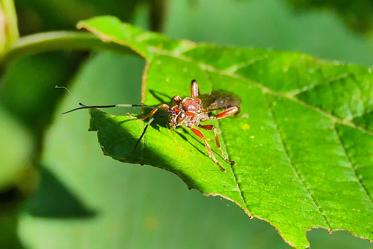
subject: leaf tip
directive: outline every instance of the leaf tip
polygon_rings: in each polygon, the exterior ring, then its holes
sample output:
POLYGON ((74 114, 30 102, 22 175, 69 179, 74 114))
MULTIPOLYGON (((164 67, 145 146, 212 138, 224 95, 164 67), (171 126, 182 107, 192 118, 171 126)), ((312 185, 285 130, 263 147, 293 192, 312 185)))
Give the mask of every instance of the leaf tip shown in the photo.
POLYGON ((85 28, 88 24, 108 22, 117 22, 121 23, 120 19, 114 16, 108 15, 104 15, 102 16, 98 16, 83 20, 79 21, 76 26, 78 29, 85 28))

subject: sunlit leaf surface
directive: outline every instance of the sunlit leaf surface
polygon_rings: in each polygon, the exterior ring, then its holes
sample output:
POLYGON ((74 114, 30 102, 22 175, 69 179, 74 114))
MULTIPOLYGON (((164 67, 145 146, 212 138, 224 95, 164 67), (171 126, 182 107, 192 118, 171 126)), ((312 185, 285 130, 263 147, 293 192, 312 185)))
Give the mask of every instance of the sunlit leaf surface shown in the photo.
POLYGON ((330 231, 344 229, 359 237, 372 240, 373 222, 372 192, 373 188, 373 121, 371 113, 373 109, 373 74, 371 68, 325 61, 302 54, 270 51, 261 49, 221 47, 207 44, 198 44, 188 41, 175 41, 155 33, 145 32, 111 17, 99 17, 80 23, 80 27, 87 29, 97 35, 105 42, 115 42, 132 49, 147 61, 143 81, 143 98, 146 104, 158 104, 160 100, 150 93, 152 89, 164 96, 189 95, 189 80, 196 78, 200 83, 201 92, 206 93, 220 89, 228 90, 238 95, 242 100, 240 113, 237 117, 221 120, 217 125, 221 134, 223 146, 227 151, 231 160, 237 163, 233 166, 224 163, 227 172, 223 174, 208 157, 203 146, 191 133, 179 129, 172 131, 158 123, 149 128, 139 148, 134 151, 134 146, 144 127, 144 122, 129 116, 117 116, 93 110, 90 129, 98 131, 98 137, 104 153, 120 161, 151 165, 169 170, 180 176, 189 186, 209 195, 220 195, 236 203, 249 215, 265 220, 272 224, 290 245, 300 248, 308 246, 306 231, 315 228, 324 228, 330 231))

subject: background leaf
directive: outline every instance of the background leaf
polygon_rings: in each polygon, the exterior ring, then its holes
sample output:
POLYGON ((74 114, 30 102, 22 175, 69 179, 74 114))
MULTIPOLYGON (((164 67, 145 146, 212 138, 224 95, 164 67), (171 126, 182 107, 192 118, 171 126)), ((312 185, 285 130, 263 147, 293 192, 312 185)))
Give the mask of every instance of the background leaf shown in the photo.
POLYGON ((66 29, 73 29, 75 25, 79 20, 99 15, 109 14, 117 16, 127 21, 133 20, 133 16, 138 12, 139 6, 148 6, 153 12, 157 11, 157 15, 155 19, 149 14, 151 25, 155 25, 154 28, 160 28, 162 24, 164 4, 162 0, 133 0, 129 1, 113 0, 108 0, 104 1, 100 0, 67 0, 62 2, 54 0, 50 1, 42 0, 18 0, 16 4, 18 12, 20 25, 20 30, 22 34, 34 33, 42 30, 46 31, 66 29))
POLYGON ((20 59, 13 61, 7 65, 7 69, 2 79, 2 85, 0 95, 0 103, 15 115, 31 130, 36 139, 41 136, 46 126, 50 124, 53 116, 53 112, 58 101, 65 93, 62 89, 57 90, 53 87, 57 85, 67 85, 68 81, 76 71, 82 59, 79 55, 75 54, 58 52, 51 52, 42 54, 20 58, 20 59), (43 101, 38 100, 43 99, 43 101))
POLYGON ((0 91, 0 117, 1 121, 0 144, 1 152, 0 161, 1 169, 0 192, 0 230, 2 235, 0 241, 0 247, 7 248, 21 248, 21 244, 18 239, 17 230, 19 206, 27 196, 34 192, 39 179, 37 169, 39 165, 40 155, 43 147, 44 131, 50 125, 56 105, 65 92, 59 89, 54 89, 54 85, 59 84, 64 85, 77 68, 80 57, 65 53, 47 53, 21 58, 13 61, 5 66, 4 74, 1 80, 0 91))
POLYGON ((30 165, 30 155, 31 157, 33 143, 32 142, 32 138, 29 132, 22 126, 16 121, 15 117, 10 114, 10 113, 0 106, 0 130, 9 132, 9 134, 2 132, 0 134, 0 146, 2 152, 2 156, 0 158, 0 162, 2 173, 0 176, 0 189, 7 189, 15 182, 19 181, 25 168, 30 165))
MULTIPOLYGON (((227 85, 231 91, 238 93, 242 99, 241 114, 238 118, 224 120, 218 125, 221 129, 227 149, 231 157, 237 164, 225 174, 221 173, 203 152, 203 146, 187 134, 178 135, 163 127, 152 129, 147 133, 143 149, 137 156, 131 154, 133 146, 143 127, 141 120, 130 121, 126 118, 113 116, 99 112, 93 112, 92 129, 97 129, 100 142, 105 153, 119 160, 153 165, 171 170, 182 177, 190 185, 209 195, 221 195, 235 202, 249 214, 268 221, 276 227, 285 240, 297 247, 308 246, 304 231, 317 227, 323 227, 329 230, 345 229, 359 236, 371 239, 372 223, 368 221, 373 211, 372 207, 370 175, 372 171, 371 157, 372 133, 351 119, 369 113, 373 106, 372 76, 371 69, 323 61, 297 53, 283 53, 264 50, 224 48, 211 45, 199 45, 185 41, 173 41, 154 33, 147 33, 128 25, 123 25, 116 18, 104 17, 89 20, 80 24, 106 41, 111 41, 128 46, 147 59, 146 78, 146 87, 171 96, 178 94, 185 96, 188 91, 184 84, 192 78, 198 78, 207 93, 213 89, 224 89, 227 85), (333 96, 333 92, 349 94, 333 96), (341 203, 341 199, 351 201, 341 203), (248 112, 251 118, 247 120, 248 112)), ((157 100, 146 95, 146 104, 156 104, 157 100)))
POLYGON ((313 9, 317 8, 324 9, 329 9, 333 11, 340 16, 347 25, 356 31, 366 33, 372 30, 373 24, 373 19, 371 14, 373 10, 373 4, 370 0, 348 1, 337 1, 333 0, 323 1, 314 0, 310 1, 298 0, 288 0, 294 7, 298 11, 304 11, 308 9, 313 9))
MULTIPOLYGON (((247 220, 240 209, 219 198, 205 198, 195 191, 189 191, 181 181, 168 172, 152 167, 128 167, 101 155, 93 133, 86 133, 87 117, 83 112, 69 117, 57 114, 72 107, 80 100, 90 103, 128 102, 138 100, 140 91, 132 89, 133 84, 139 84, 142 62, 137 65, 134 60, 117 59, 122 55, 100 55, 89 60, 89 67, 94 66, 92 70, 82 70, 83 76, 74 81, 73 96, 67 95, 56 114, 52 115, 54 123, 47 130, 46 143, 43 150, 43 167, 47 168, 46 175, 42 169, 42 182, 31 205, 27 205, 26 213, 17 218, 6 213, 1 216, 1 248, 18 248, 22 245, 3 244, 4 238, 13 243, 19 237, 24 248, 64 248, 79 247, 100 248, 104 247, 156 248, 161 244, 163 248, 205 248, 209 246, 215 248, 287 248, 271 226, 257 219, 247 220), (72 134, 63 144, 58 140, 67 134, 72 134), (90 216, 85 215, 87 209, 95 212, 90 216), (68 205, 67 201, 75 200, 75 205, 68 205), (66 216, 61 218, 64 208, 66 216), (132 68, 135 63, 139 69, 132 68)), ((177 0, 168 2, 165 25, 163 31, 171 37, 238 45, 302 51, 326 58, 372 65, 372 43, 345 28, 338 18, 326 11, 313 11, 300 13, 291 11, 285 1, 271 0, 232 1, 226 0, 207 0, 201 1, 177 0)), ((74 22, 69 13, 66 17, 59 7, 60 3, 54 2, 47 12, 54 13, 48 20, 40 17, 35 8, 24 10, 20 1, 16 2, 21 21, 23 33, 33 31, 61 28, 55 21, 70 17, 68 27, 73 28, 74 22)), ((355 238, 347 232, 337 231, 330 234, 320 228, 307 232, 313 248, 371 248, 368 241, 355 238)), ((146 7, 140 5, 135 14, 137 24, 146 24, 146 7)), ((2 201, 14 194, 7 193, 0 194, 2 212, 5 208, 2 201)), ((17 80, 19 84, 35 84, 28 80, 17 80)), ((55 93, 55 80, 51 80, 51 93, 55 93)), ((16 215, 19 207, 12 207, 11 212, 16 215)), ((31 6, 35 0, 22 1, 31 6)), ((123 114, 128 110, 118 110, 117 114, 123 114)), ((50 115, 43 110, 38 115, 50 115)), ((77 15, 86 14, 83 8, 77 15)), ((40 74, 39 66, 34 69, 40 74)), ((29 121, 26 126, 32 126, 29 121)))

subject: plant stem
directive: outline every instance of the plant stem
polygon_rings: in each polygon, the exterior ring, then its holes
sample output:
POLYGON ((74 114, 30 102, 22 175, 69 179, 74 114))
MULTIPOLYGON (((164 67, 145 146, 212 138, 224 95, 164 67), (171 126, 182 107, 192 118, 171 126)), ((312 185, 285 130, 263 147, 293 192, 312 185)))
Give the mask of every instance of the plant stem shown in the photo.
POLYGON ((127 48, 113 43, 107 43, 103 42, 93 35, 89 33, 73 31, 54 31, 52 32, 47 32, 34 34, 26 36, 20 38, 10 47, 8 51, 1 60, 3 63, 18 57, 36 53, 57 50, 97 50, 106 49, 127 53, 136 54, 127 48))
POLYGON ((13 0, 0 0, 0 4, 1 26, 1 31, 0 29, 1 35, 1 53, 6 53, 7 49, 19 38, 19 35, 17 23, 17 17, 13 0))
POLYGON ((149 18, 149 26, 152 31, 160 32, 161 31, 163 27, 165 14, 166 10, 166 6, 167 4, 165 0, 152 0, 150 1, 149 18))

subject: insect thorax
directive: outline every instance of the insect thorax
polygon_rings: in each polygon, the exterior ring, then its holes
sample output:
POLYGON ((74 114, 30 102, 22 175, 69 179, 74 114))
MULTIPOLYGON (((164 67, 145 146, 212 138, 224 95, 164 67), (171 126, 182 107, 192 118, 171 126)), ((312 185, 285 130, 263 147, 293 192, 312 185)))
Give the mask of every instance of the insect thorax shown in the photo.
POLYGON ((209 119, 208 113, 202 108, 201 104, 201 100, 198 98, 187 97, 177 102, 172 104, 175 104, 169 108, 169 128, 175 128, 178 126, 185 126, 190 127, 199 125, 200 122, 209 119))

